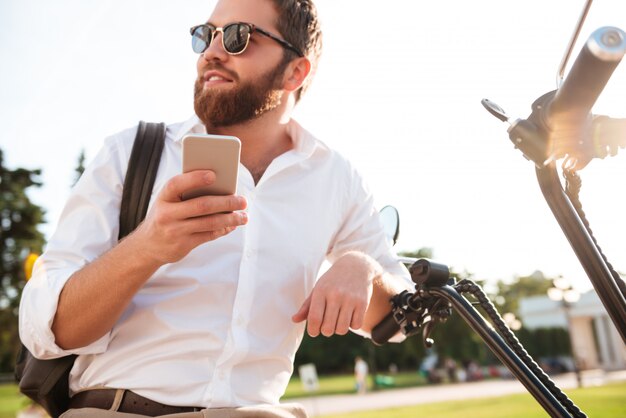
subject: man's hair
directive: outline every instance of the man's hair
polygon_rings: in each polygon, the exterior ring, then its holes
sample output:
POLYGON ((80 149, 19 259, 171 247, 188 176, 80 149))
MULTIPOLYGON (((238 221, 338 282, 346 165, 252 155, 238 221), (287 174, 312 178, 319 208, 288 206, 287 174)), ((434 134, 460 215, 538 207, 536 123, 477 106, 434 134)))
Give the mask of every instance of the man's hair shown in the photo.
MULTIPOLYGON (((308 88, 316 71, 318 63, 322 50, 322 34, 319 19, 318 21, 317 10, 312 0, 272 0, 279 16, 276 23, 278 30, 283 37, 303 53, 311 62, 311 72, 301 87, 295 94, 296 102, 299 101, 302 95, 308 88)), ((285 49, 284 61, 288 62, 295 58, 296 54, 292 50, 285 49)))

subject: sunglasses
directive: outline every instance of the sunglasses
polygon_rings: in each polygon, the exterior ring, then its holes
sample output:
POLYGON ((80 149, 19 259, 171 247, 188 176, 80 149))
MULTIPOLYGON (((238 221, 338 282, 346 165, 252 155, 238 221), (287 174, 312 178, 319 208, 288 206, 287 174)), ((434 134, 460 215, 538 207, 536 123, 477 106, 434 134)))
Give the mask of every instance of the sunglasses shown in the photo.
POLYGON ((210 45, 218 32, 222 32, 222 45, 225 51, 231 55, 238 55, 244 52, 248 46, 250 38, 253 33, 257 32, 277 42, 285 48, 295 52, 298 56, 303 57, 303 53, 297 48, 288 42, 250 23, 238 22, 234 23, 230 23, 221 28, 218 28, 210 24, 203 24, 192 27, 190 30, 192 37, 192 47, 193 51, 199 54, 203 53, 210 45))

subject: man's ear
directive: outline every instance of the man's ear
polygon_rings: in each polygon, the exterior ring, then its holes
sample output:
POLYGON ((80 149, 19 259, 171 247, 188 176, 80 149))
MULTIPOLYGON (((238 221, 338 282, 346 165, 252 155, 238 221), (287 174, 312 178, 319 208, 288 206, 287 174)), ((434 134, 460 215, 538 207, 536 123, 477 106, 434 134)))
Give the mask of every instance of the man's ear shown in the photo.
POLYGON ((284 85, 284 89, 288 91, 294 91, 300 88, 306 79, 309 74, 311 70, 311 64, 308 58, 304 57, 300 57, 295 59, 289 63, 285 71, 284 85))

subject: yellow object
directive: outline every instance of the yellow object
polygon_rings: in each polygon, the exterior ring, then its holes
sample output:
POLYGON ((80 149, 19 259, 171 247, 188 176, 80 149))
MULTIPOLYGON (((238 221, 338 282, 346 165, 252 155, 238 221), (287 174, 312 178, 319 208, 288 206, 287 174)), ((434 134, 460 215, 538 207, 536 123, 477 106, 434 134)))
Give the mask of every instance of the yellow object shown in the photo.
POLYGON ((39 254, 33 253, 29 253, 24 262, 24 269, 26 281, 27 281, 31 278, 34 264, 39 256, 39 254))

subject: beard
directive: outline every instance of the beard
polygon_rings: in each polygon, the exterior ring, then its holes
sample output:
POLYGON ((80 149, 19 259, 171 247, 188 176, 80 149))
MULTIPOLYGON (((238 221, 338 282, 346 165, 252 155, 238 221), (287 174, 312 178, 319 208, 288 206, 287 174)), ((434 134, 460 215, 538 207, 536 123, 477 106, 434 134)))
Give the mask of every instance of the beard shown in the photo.
MULTIPOLYGON (((273 110, 281 104, 282 89, 282 78, 288 62, 283 60, 273 69, 252 80, 240 83, 238 87, 224 91, 217 89, 203 89, 204 80, 201 75, 197 78, 194 88, 194 108, 197 115, 207 128, 212 127, 217 128, 241 124, 261 116, 267 112, 273 110)), ((216 69, 220 69, 220 64, 211 66, 216 69)))

